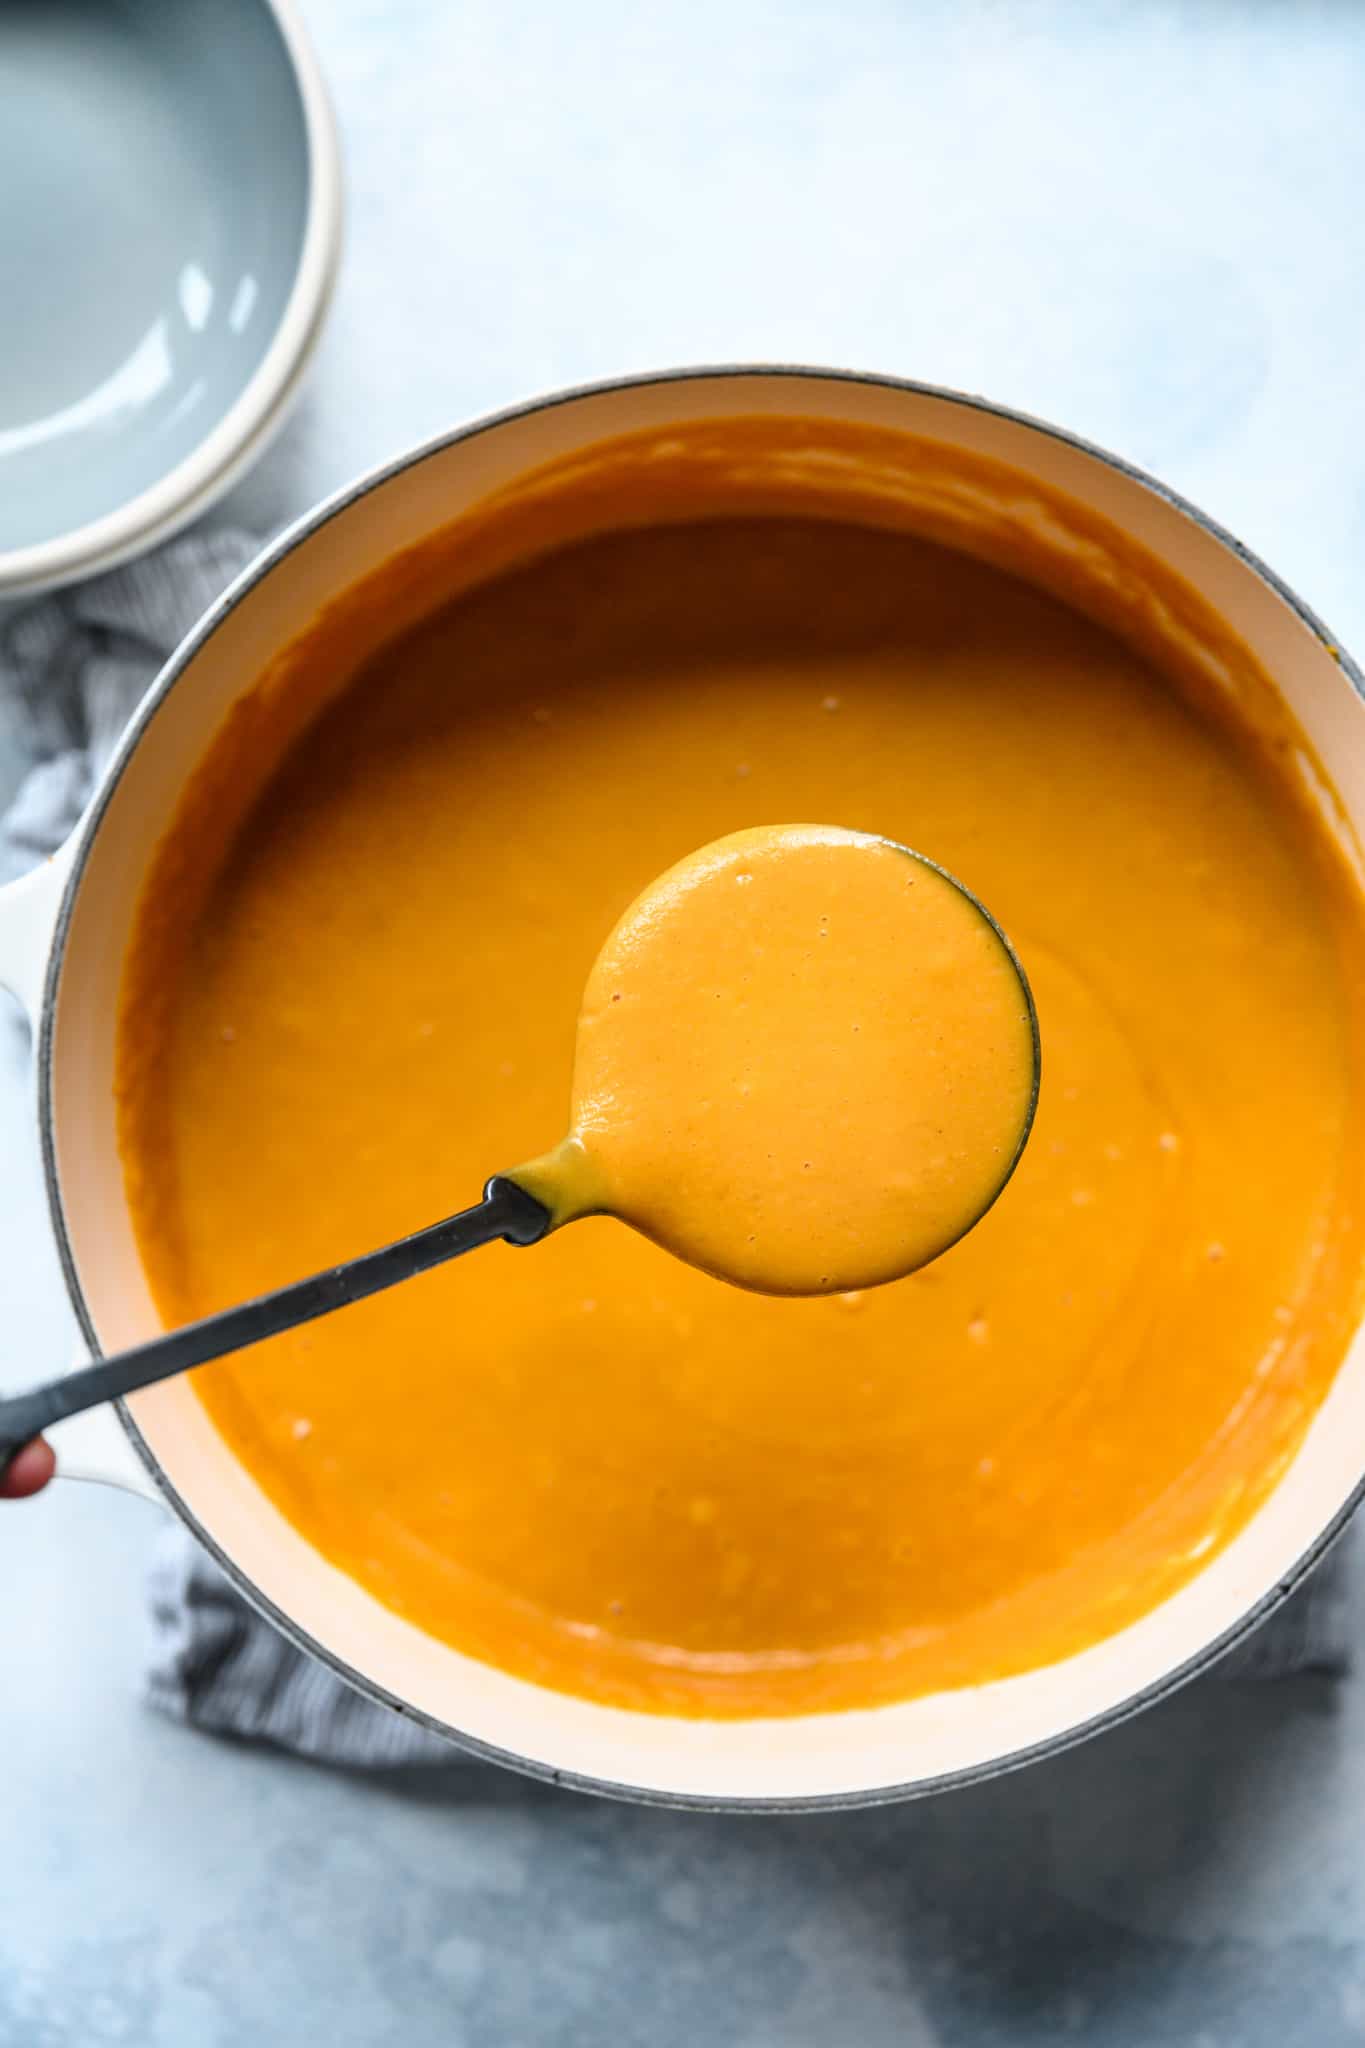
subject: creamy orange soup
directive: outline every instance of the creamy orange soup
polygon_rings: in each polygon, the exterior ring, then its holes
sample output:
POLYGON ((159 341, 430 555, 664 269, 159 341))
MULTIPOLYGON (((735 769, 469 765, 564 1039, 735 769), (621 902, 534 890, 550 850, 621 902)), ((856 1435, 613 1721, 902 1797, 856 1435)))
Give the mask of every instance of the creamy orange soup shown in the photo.
POLYGON ((544 1158, 513 1169, 510 1177, 542 1200, 555 1226, 587 1214, 610 1214, 633 1224, 678 1256, 736 1284, 781 1295, 845 1292, 902 1278, 953 1244, 985 1213, 1007 1179, 1026 1137, 1038 1086, 1036 1026, 1018 963, 986 912, 955 880, 893 842, 834 826, 751 827, 695 851, 644 890, 609 935, 590 973, 578 1019, 570 1135, 544 1158))
POLYGON ((725 423, 564 470, 545 489, 494 503, 351 594, 276 666, 227 724, 154 864, 126 970, 118 1086, 127 1180, 147 1272, 167 1323, 196 1316, 435 1220, 564 1129, 580 991, 600 944, 635 893, 694 847, 749 826, 823 818, 919 847, 970 883, 1015 940, 1035 991, 1046 1060, 1034 1138, 1001 1200, 945 1257, 889 1287, 789 1300, 728 1286, 609 1218, 584 1218, 528 1251, 499 1246, 197 1376, 198 1393, 228 1444, 300 1532, 390 1608, 474 1657, 586 1698, 684 1715, 745 1716, 864 1706, 1023 1671, 1092 1643, 1148 1610, 1215 1553, 1273 1487, 1334 1375, 1356 1312, 1362 1236, 1361 904, 1328 832, 1292 778, 1293 733, 1266 679, 1188 590, 1067 505, 1050 506, 1048 549, 1010 520, 1033 486, 892 437, 845 437, 841 476, 797 458, 830 430, 725 423))

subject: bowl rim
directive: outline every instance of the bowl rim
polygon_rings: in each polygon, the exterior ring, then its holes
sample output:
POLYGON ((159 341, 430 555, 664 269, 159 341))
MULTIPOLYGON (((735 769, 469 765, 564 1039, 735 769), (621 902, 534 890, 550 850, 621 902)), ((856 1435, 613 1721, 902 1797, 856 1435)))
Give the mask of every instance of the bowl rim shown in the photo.
POLYGON ((305 143, 308 186, 304 231, 286 308, 244 389, 196 446, 168 471, 117 509, 51 538, 0 552, 0 600, 31 594, 114 567, 165 539, 205 511, 253 464, 284 420, 318 340, 332 297, 341 254, 345 207, 341 151, 334 108, 316 55, 295 0, 256 0, 276 26, 298 92, 305 143))
MULTIPOLYGON (((1067 447, 1144 489, 1209 537, 1276 596, 1335 662, 1358 699, 1365 700, 1365 673, 1319 616, 1275 570, 1214 518, 1140 466, 1079 434, 1023 410, 971 392, 886 372, 785 361, 736 361, 646 369, 562 387, 475 416, 425 438, 328 495, 268 542, 194 625, 144 695, 71 838, 35 1024, 37 1113, 47 1208, 67 1295, 91 1359, 103 1356, 65 1210, 56 1151, 55 1026, 58 995, 76 903, 103 818, 147 729, 210 637, 297 548, 360 500, 448 449, 529 416, 636 388, 763 379, 790 382, 867 384, 1003 420, 1067 447)), ((471 1756, 557 1787, 653 1809, 761 1815, 810 1815, 894 1805, 976 1785, 1061 1754, 1163 1702, 1207 1671, 1283 1606, 1342 1535, 1365 1500, 1365 1466, 1351 1492, 1267 1591, 1191 1654, 1099 1711, 1037 1739, 955 1769, 857 1789, 748 1796, 640 1785, 554 1764, 473 1735, 399 1697, 313 1636, 307 1625, 275 1604, 203 1525, 171 1479, 123 1400, 113 1410, 133 1452, 160 1497, 244 1599, 292 1644, 363 1696, 471 1756)))

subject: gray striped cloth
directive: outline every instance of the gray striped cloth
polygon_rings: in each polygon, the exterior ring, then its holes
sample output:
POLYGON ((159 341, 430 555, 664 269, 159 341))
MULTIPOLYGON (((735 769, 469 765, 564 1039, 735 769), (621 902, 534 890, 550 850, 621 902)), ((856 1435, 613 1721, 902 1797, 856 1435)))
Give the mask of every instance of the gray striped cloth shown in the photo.
MULTIPOLYGON (((0 879, 10 878, 56 849, 73 826, 128 717, 172 647, 254 554, 257 542, 236 531, 216 531, 173 542, 145 560, 9 614, 0 625, 0 729, 30 765, 0 827, 0 879)), ((146 1692, 152 1706, 197 1728, 269 1743, 320 1761, 363 1769, 438 1763, 477 1769, 459 1749, 365 1699, 285 1639, 247 1604, 177 1523, 160 1536, 150 1579, 152 1638, 146 1692)), ((1351 1546, 1341 1544, 1304 1589, 1220 1668, 1228 1678, 1276 1678, 1306 1671, 1341 1676, 1349 1669, 1347 1602, 1351 1546)))

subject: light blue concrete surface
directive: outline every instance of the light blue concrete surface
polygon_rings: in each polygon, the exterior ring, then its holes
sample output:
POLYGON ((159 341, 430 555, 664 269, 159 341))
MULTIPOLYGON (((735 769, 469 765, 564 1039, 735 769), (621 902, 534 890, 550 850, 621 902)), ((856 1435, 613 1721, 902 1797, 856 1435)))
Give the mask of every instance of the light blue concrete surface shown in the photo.
MULTIPOLYGON (((897 0, 693 0, 686 7, 611 0, 308 0, 349 146, 354 221, 349 265, 310 395, 267 464, 228 508, 243 523, 274 523, 423 432, 555 382, 687 359, 769 356, 859 363, 963 385, 1056 418, 1159 470, 1267 554, 1360 653, 1365 637, 1365 14, 1347 0, 897 0)), ((333 2048, 598 2048, 969 2048, 1069 2042, 1113 2048, 1325 2048, 1365 2038, 1365 1685, 1294 1681, 1261 1691, 1210 1682, 1083 1751, 991 1787, 887 1814, 782 1822, 639 1814, 472 1772, 434 1783, 362 1783, 191 1737, 150 1719, 137 1704, 142 1565, 156 1511, 73 1486, 0 1515, 0 1569, 9 1627, 0 1659, 0 2047, 333 2048)), ((0 1033, 0 1273, 7 1380, 62 1364, 69 1325, 42 1223, 17 1037, 0 1033)), ((0 738, 0 791, 17 771, 0 738)))

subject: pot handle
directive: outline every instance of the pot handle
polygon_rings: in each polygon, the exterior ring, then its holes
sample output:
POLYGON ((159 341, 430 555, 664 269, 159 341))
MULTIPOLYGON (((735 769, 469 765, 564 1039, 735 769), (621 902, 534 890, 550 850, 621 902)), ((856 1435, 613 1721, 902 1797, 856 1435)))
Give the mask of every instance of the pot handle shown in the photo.
MULTIPOLYGON (((17 999, 32 1026, 38 1021, 57 919, 74 852, 74 840, 69 840, 60 850, 21 877, 0 888, 0 984, 17 999)), ((60 1477, 110 1484, 153 1501, 163 1500, 111 1406, 70 1418, 49 1433, 58 1456, 60 1477)))
POLYGON ((111 1404, 66 1419, 47 1433, 58 1459, 58 1477, 110 1486, 164 1506, 164 1499, 137 1453, 111 1404))
POLYGON ((61 849, 26 874, 0 888, 0 984, 18 1000, 31 1024, 36 1024, 41 1007, 44 983, 61 901, 74 855, 74 841, 68 841, 61 849))

